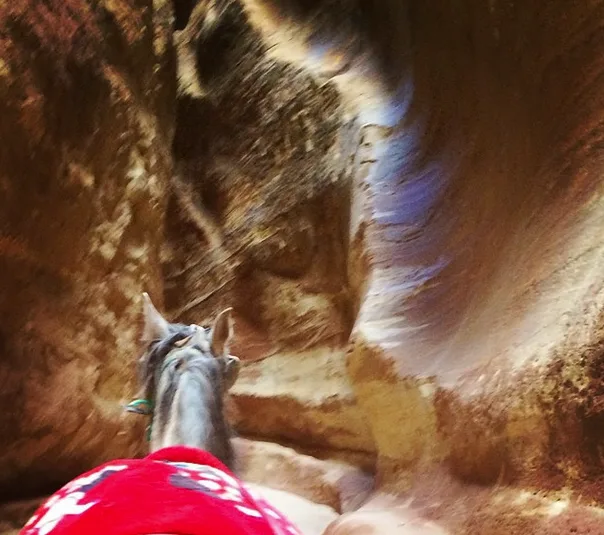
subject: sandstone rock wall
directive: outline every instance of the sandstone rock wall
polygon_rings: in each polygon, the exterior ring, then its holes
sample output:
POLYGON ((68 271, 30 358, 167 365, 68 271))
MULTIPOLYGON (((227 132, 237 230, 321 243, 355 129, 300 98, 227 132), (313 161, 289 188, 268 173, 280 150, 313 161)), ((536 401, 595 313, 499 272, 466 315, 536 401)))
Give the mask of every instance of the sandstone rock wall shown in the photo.
POLYGON ((1 109, 0 190, 0 404, 0 493, 12 498, 49 489, 106 458, 140 452, 140 423, 123 419, 120 405, 134 392, 133 373, 138 350, 140 293, 144 287, 159 293, 162 287, 159 259, 166 189, 171 172, 170 144, 174 128, 174 57, 171 42, 171 5, 162 1, 92 3, 51 0, 39 2, 3 2, 0 8, 0 105, 1 109))
MULTIPOLYGON (((348 233, 351 193, 352 130, 345 130, 347 120, 335 86, 321 82, 291 65, 271 58, 258 30, 251 25, 243 6, 236 2, 225 2, 198 6, 177 42, 197 28, 197 86, 181 84, 174 149, 177 183, 168 208, 167 243, 164 254, 166 304, 173 317, 185 322, 205 320, 220 306, 234 306, 237 334, 233 352, 249 363, 234 390, 234 410, 239 432, 314 446, 349 449, 373 454, 374 449, 370 429, 358 409, 346 370, 345 347, 354 322, 355 301, 348 279, 348 233), (205 25, 199 13, 213 21, 205 25)), ((179 45, 179 61, 185 62, 179 45)))
MULTIPOLYGON (((559 489, 567 485, 598 503, 601 467, 599 412, 603 282, 602 191, 599 150, 601 38, 597 30, 602 19, 601 3, 569 7, 567 3, 435 2, 333 3, 241 0, 254 30, 260 34, 268 55, 247 54, 253 34, 246 30, 240 50, 257 65, 244 81, 257 84, 267 61, 298 66, 338 92, 338 146, 345 150, 349 216, 346 221, 344 286, 352 329, 348 341, 347 376, 338 392, 350 392, 369 432, 356 428, 356 441, 336 446, 378 452, 377 476, 382 490, 420 493, 424 479, 442 482, 438 495, 455 492, 481 511, 479 521, 460 521, 472 509, 439 511, 444 523, 457 530, 511 529, 519 511, 507 497, 497 497, 497 509, 486 496, 469 498, 471 485, 509 484, 529 489, 559 489)), ((305 369, 305 359, 298 341, 274 350, 275 363, 252 364, 236 397, 241 429, 278 438, 335 445, 321 436, 326 415, 334 412, 323 404, 314 427, 303 423, 304 437, 295 435, 296 422, 304 422, 302 406, 313 407, 316 379, 300 394, 293 358, 305 369), (265 391, 280 403, 259 402, 265 391)), ((264 322, 242 338, 242 350, 260 346, 262 355, 273 353, 265 345, 292 327, 278 312, 283 294, 259 315, 264 322)), ((222 91, 238 78, 235 56, 227 55, 220 75, 206 80, 202 63, 197 92, 240 110, 237 99, 222 91)), ((337 357, 328 340, 311 339, 315 353, 337 357)), ((273 182, 271 193, 286 208, 290 191, 273 182)), ((594 526, 578 526, 572 514, 546 529, 572 525, 582 533, 594 526)), ((249 245, 237 249, 238 267, 250 264, 249 245)), ((334 322, 315 313, 314 332, 334 322)), ((242 148, 236 150, 244 167, 254 159, 242 148)), ((226 202, 230 226, 239 210, 226 202)), ((323 241, 316 254, 334 256, 323 241)), ((263 295, 269 284, 264 281, 252 295, 263 295)), ((257 189, 237 188, 252 199, 257 189)), ((257 310, 247 295, 243 309, 257 310)), ((305 277, 298 277, 293 287, 303 288, 305 277)), ((546 506, 530 503, 526 509, 537 510, 546 506)), ((526 529, 545 529, 537 521, 526 529)), ((259 109, 261 100, 247 100, 259 109)))
MULTIPOLYGON (((3 414, 0 490, 27 476, 30 492, 65 479, 103 458, 142 451, 140 421, 121 418, 119 403, 132 394, 140 290, 147 288, 175 320, 204 322, 223 306, 234 306, 238 339, 232 351, 246 362, 229 410, 243 435, 280 442, 323 457, 344 456, 376 475, 378 491, 397 493, 402 502, 377 496, 360 513, 330 527, 332 533, 393 531, 402 525, 423 533, 593 533, 602 528, 602 315, 604 295, 604 214, 601 151, 603 3, 464 1, 299 2, 295 0, 174 1, 176 62, 172 48, 171 6, 160 2, 76 4, 50 1, 3 7, 0 13, 2 137, 0 184, 1 365, 3 414), (49 458, 58 468, 45 472, 49 458)), ((249 476, 267 485, 271 479, 249 461, 249 476)))

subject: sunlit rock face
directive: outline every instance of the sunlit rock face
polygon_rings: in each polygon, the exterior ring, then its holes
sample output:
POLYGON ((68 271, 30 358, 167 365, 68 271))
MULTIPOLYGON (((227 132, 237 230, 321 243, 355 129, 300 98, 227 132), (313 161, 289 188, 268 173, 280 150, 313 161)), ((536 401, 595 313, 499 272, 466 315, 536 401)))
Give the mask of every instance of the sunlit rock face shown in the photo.
MULTIPOLYGON (((13 408, 0 418, 4 439, 0 487, 6 489, 25 473, 36 491, 106 457, 142 452, 142 422, 120 418, 120 403, 132 394, 140 290, 147 289, 174 320, 203 323, 224 306, 234 306, 236 338, 232 351, 246 363, 228 408, 240 434, 286 444, 320 457, 338 456, 376 476, 376 495, 357 514, 350 509, 326 533, 376 533, 408 527, 408 533, 594 533, 603 528, 602 314, 604 297, 604 206, 601 175, 602 72, 604 3, 599 2, 409 1, 178 0, 170 7, 158 0, 135 8, 111 1, 97 8, 48 1, 52 15, 31 6, 2 8, 0 23, 3 148, 0 152, 0 270, 5 290, 0 301, 3 403, 13 408), (44 472, 50 459, 58 468, 44 472)), ((244 471, 252 480, 297 493, 337 509, 323 488, 308 486, 307 459, 270 450, 274 480, 251 460, 244 471)))
POLYGON ((170 144, 174 127, 174 58, 171 43, 171 7, 168 2, 92 3, 59 0, 43 2, 5 2, 0 8, 0 103, 2 119, 0 126, 0 277, 3 285, 0 300, 0 430, 0 492, 6 497, 41 493, 105 459, 141 452, 142 422, 122 418, 121 405, 134 393, 134 366, 138 353, 140 294, 143 288, 161 292, 160 252, 166 188, 171 171, 170 144))
MULTIPOLYGON (((222 299, 233 301, 245 331, 238 348, 250 361, 270 356, 271 362, 250 364, 235 400, 240 429, 279 439, 315 443, 377 454, 377 480, 383 491, 420 492, 417 481, 432 477, 442 482, 437 492, 467 496, 473 484, 552 491, 567 486, 599 503, 598 484, 601 472, 600 377, 604 210, 600 176, 601 66, 601 4, 478 2, 384 2, 376 3, 243 0, 239 3, 211 3, 180 37, 181 62, 194 23, 210 20, 197 35, 200 51, 195 80, 180 69, 187 118, 203 109, 212 125, 229 125, 227 137, 185 135, 174 151, 189 179, 201 180, 200 203, 206 195, 210 224, 197 224, 198 240, 171 246, 167 271, 182 278, 165 289, 174 311, 207 315, 222 299), (335 400, 350 391, 351 408, 363 416, 347 444, 326 438, 325 421, 332 408, 319 399, 317 383, 296 375, 296 354, 306 371, 309 350, 330 379, 340 348, 346 351, 344 380, 331 382, 335 400), (268 138, 270 105, 277 107, 285 85, 326 136, 314 137, 324 143, 309 159, 292 167, 280 149, 296 126, 290 115, 280 125, 281 138, 268 138), (319 206, 330 190, 344 206, 334 232, 299 246, 300 207, 319 206), (203 46, 215 51, 211 30, 234 15, 241 6, 245 17, 232 24, 222 62, 209 64, 203 46), (316 281, 332 280, 336 271, 341 277, 331 284, 345 297, 343 323, 328 314, 335 293, 316 281), (222 229, 223 257, 211 259, 211 229, 222 229), (204 299, 191 307, 178 299, 195 283, 204 299), (199 274, 219 273, 223 290, 215 293, 199 274), (190 274, 183 275, 183 248, 196 257, 190 274), (271 71, 279 91, 252 91, 262 85, 271 71), (344 169, 337 187, 327 181, 328 169, 344 169), (205 167, 193 161, 201 154, 213 154, 205 167), (181 149, 203 143, 192 158, 181 149), (281 236, 283 257, 269 240, 281 236), (319 101, 334 90, 333 108, 319 101), (317 407, 315 428, 304 420, 317 407), (282 269, 289 258, 299 269, 282 269), (337 269, 318 270, 325 260, 337 269), (253 140, 238 140, 254 128, 253 140), (343 324, 340 337, 327 337, 343 324), (305 431, 296 435, 296 421, 305 431)), ((440 511, 441 529, 492 531, 499 518, 510 529, 521 505, 511 494, 496 507, 482 496, 479 518, 465 522, 472 509, 440 511)), ((527 504, 537 520, 525 529, 559 529, 568 525, 581 532, 593 528, 592 520, 576 526, 571 500, 563 507, 527 504)), ((326 223, 315 218, 305 225, 317 236, 326 223)), ((343 416, 336 436, 354 420, 343 416)))

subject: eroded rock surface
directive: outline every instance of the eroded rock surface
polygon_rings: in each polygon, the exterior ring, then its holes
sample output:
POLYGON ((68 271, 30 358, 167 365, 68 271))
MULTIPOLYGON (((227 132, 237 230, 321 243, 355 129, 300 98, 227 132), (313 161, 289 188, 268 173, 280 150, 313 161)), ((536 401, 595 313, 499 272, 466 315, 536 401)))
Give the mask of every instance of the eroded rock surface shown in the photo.
POLYGON ((165 252, 166 304, 177 319, 201 321, 215 307, 225 303, 233 304, 240 336, 233 351, 248 361, 293 349, 300 351, 317 347, 338 348, 347 340, 352 324, 346 265, 350 184, 346 177, 345 153, 339 134, 343 112, 334 86, 324 85, 289 65, 268 59, 264 43, 251 27, 239 3, 225 1, 226 8, 200 34, 199 47, 198 72, 205 99, 186 94, 179 99, 174 152, 177 171, 176 194, 168 209, 168 244, 165 252), (212 124, 211 129, 200 129, 199 124, 212 124))
POLYGON ((315 350, 290 354, 282 354, 251 363, 243 369, 232 393, 236 414, 234 422, 239 432, 293 442, 301 445, 339 450, 349 450, 373 454, 375 450, 370 428, 358 407, 346 370, 345 352, 315 350))
POLYGON ((257 484, 264 485, 301 496, 313 502, 325 505, 339 513, 344 513, 358 509, 369 497, 373 489, 373 478, 369 472, 343 461, 323 460, 297 452, 293 449, 266 442, 254 441, 239 438, 234 440, 238 462, 238 474, 247 481, 257 484))
POLYGON ((260 495, 267 500, 289 519, 301 531, 303 535, 320 535, 325 532, 329 525, 338 518, 338 514, 332 509, 327 506, 318 504, 294 494, 263 486, 254 484, 248 484, 248 487, 254 492, 260 495))
MULTIPOLYGON (((349 217, 340 223, 338 256, 328 240, 316 241, 315 259, 328 258, 338 266, 340 293, 345 299, 350 337, 320 337, 325 325, 335 326, 325 302, 312 309, 311 319, 280 314, 287 295, 289 311, 305 309, 308 273, 289 269, 287 282, 274 277, 282 259, 267 249, 259 258, 250 244, 228 239, 227 261, 215 265, 237 266, 220 291, 198 306, 203 315, 222 299, 243 300, 241 352, 250 347, 250 360, 271 356, 268 362, 250 364, 236 400, 241 430, 297 441, 295 416, 314 441, 331 444, 322 431, 328 408, 319 405, 315 430, 304 421, 313 406, 313 391, 298 395, 295 371, 281 382, 272 381, 281 368, 271 360, 289 363, 298 356, 303 370, 307 346, 297 335, 302 324, 313 348, 347 349, 348 384, 378 456, 377 478, 382 490, 413 495, 422 476, 429 480, 437 466, 453 477, 445 486, 463 502, 476 484, 551 491, 567 485, 601 505, 600 362, 602 331, 604 224, 598 143, 600 118, 602 41, 597 31, 603 16, 600 2, 568 8, 566 2, 550 2, 546 10, 536 4, 382 2, 369 5, 350 1, 331 4, 272 0, 240 0, 253 30, 239 20, 229 51, 214 77, 201 65, 196 87, 188 86, 189 96, 243 112, 242 132, 250 117, 263 117, 256 92, 243 109, 230 86, 242 79, 263 88, 258 77, 272 63, 284 74, 293 64, 337 92, 337 107, 312 117, 317 124, 338 115, 324 152, 302 174, 320 181, 314 170, 342 164, 349 217), (237 269, 254 275, 241 291, 237 269)), ((277 160, 299 190, 283 188, 274 180, 268 197, 251 171, 237 189, 244 206, 261 190, 254 214, 279 206, 289 211, 289 226, 299 229, 300 219, 289 198, 305 199, 301 175, 277 160)), ((443 517, 440 529, 464 532, 490 531, 501 516, 509 527, 522 512, 523 505, 498 515, 496 503, 485 500, 485 514, 453 506, 443 517), (461 514, 467 523, 453 521, 461 514)), ((254 221, 230 198, 219 204, 217 229, 254 221)), ((260 166, 264 152, 238 145, 239 168, 260 166)), ((567 520, 554 514, 526 527, 534 532, 563 529, 567 520)), ((298 242, 292 229, 283 247, 299 266, 310 265, 292 246, 298 242)), ((232 166, 230 176, 213 180, 215 190, 239 175, 232 166)), ((211 42, 211 29, 198 32, 200 46, 211 42)), ((573 526, 582 533, 592 527, 573 526)))
POLYGON ((272 452, 274 476, 249 463, 254 479, 350 512, 333 523, 327 533, 578 533, 604 532, 602 379, 604 280, 604 184, 600 176, 604 2, 549 3, 378 1, 223 0, 175 3, 177 64, 170 63, 169 9, 158 0, 136 9, 112 2, 95 10, 50 2, 58 21, 40 33, 27 9, 3 8, 0 27, 7 58, 1 66, 4 146, 0 153, 0 273, 6 289, 0 302, 3 402, 25 401, 2 419, 4 488, 27 472, 29 481, 59 480, 105 456, 136 452, 138 424, 119 419, 119 400, 130 394, 140 289, 162 294, 172 319, 202 323, 223 306, 234 306, 238 339, 232 351, 247 363, 230 404, 237 429, 245 435, 296 444, 329 458, 339 449, 352 458, 376 457, 377 498, 356 513, 343 507, 335 484, 325 493, 287 483, 301 474, 295 456, 272 452), (48 477, 38 459, 52 459, 60 468, 48 477), (172 84, 180 84, 173 117, 172 84))
POLYGON ((4 2, 0 8, 0 94, 2 147, 0 151, 0 356, 0 493, 12 498, 48 490, 105 459, 141 452, 141 422, 123 418, 121 405, 133 392, 134 365, 139 347, 140 292, 145 288, 157 293, 162 289, 159 259, 166 189, 171 172, 170 142, 174 126, 174 82, 169 3, 158 0, 138 3, 108 2, 93 3, 49 0, 42 2, 4 2))

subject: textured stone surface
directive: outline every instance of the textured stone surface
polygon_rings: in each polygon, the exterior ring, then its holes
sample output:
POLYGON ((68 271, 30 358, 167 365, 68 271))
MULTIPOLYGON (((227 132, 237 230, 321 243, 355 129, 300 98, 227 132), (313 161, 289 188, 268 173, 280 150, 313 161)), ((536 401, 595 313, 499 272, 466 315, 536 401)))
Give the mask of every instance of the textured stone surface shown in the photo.
MULTIPOLYGON (((268 195, 260 180, 238 182, 237 193, 246 211, 229 197, 219 204, 226 230, 254 214, 271 212, 274 206, 288 210, 290 229, 300 228, 300 213, 289 202, 304 199, 305 179, 319 180, 330 166, 338 165, 346 184, 348 217, 337 227, 341 254, 335 255, 331 240, 316 240, 314 259, 327 258, 340 275, 349 336, 322 339, 310 335, 337 324, 317 300, 309 318, 301 314, 309 275, 289 268, 287 274, 273 248, 259 254, 227 231, 232 273, 221 296, 240 304, 242 325, 241 353, 250 347, 250 361, 270 355, 270 361, 251 364, 236 400, 242 430, 299 441, 292 419, 279 420, 284 413, 298 412, 304 434, 331 445, 322 429, 331 408, 320 404, 315 434, 305 418, 323 388, 301 395, 293 361, 297 355, 304 370, 307 349, 346 348, 349 383, 378 455, 377 477, 380 488, 400 493, 415 492, 417 479, 431 480, 433 467, 447 470, 459 485, 450 487, 463 502, 475 483, 552 491, 567 486, 600 505, 601 452, 600 397, 604 243, 601 232, 604 222, 599 146, 601 114, 601 2, 572 6, 562 2, 515 4, 504 2, 384 2, 368 4, 344 1, 331 4, 277 0, 241 0, 268 49, 259 48, 252 34, 243 32, 216 74, 199 80, 212 105, 240 110, 233 88, 241 75, 226 65, 241 53, 251 62, 240 68, 252 82, 272 60, 284 76, 289 72, 282 63, 297 65, 338 92, 338 120, 328 150, 312 160, 322 174, 314 175, 310 166, 287 190, 275 179, 268 195), (242 292, 240 269, 249 277, 242 292), (294 411, 284 401, 298 398, 294 411)), ((449 510, 441 525, 463 532, 490 532, 501 515, 509 526, 522 515, 522 507, 498 511, 495 503, 484 500, 485 513, 449 510), (456 514, 467 522, 452 522, 456 514)), ((238 144, 239 168, 264 165, 263 136, 256 134, 252 151, 238 144)), ((552 516, 526 526, 530 530, 564 530, 565 518, 552 516)), ((309 265, 302 255, 286 248, 298 242, 290 232, 283 247, 298 265, 309 265)), ((246 89, 251 107, 262 111, 254 92, 246 89)), ((221 186, 239 174, 231 167, 231 176, 213 181, 221 186)), ((321 125, 332 114, 312 116, 321 125)), ((205 314, 215 305, 209 301, 199 308, 205 314)))
POLYGON ((304 535, 321 535, 331 523, 337 519, 338 515, 334 510, 327 506, 318 504, 293 494, 272 488, 254 484, 248 484, 249 488, 254 492, 260 494, 293 522, 304 535))
MULTIPOLYGON (((3 403, 22 398, 23 404, 1 418, 5 486, 21 474, 42 475, 35 457, 57 460, 57 479, 105 455, 135 451, 131 425, 119 420, 117 401, 131 392, 130 370, 121 365, 134 348, 137 295, 143 285, 161 294, 173 319, 202 322, 226 305, 234 306, 237 338, 233 351, 247 363, 229 408, 240 432, 322 450, 339 448, 351 455, 377 455, 377 487, 398 496, 392 502, 379 495, 372 504, 333 523, 331 533, 537 533, 596 533, 603 530, 603 435, 604 183, 601 179, 602 68, 604 3, 465 1, 302 2, 297 0, 222 0, 199 3, 189 18, 191 3, 176 1, 179 65, 168 78, 170 36, 167 27, 116 2, 99 14, 79 12, 85 32, 74 33, 71 8, 54 8, 66 34, 32 30, 23 42, 12 43, 21 28, 0 23, 6 54, 0 69, 3 112, 0 187, 0 274, 7 290, 0 299, 3 403), (172 152, 176 175, 166 207, 167 225, 159 266, 164 190, 170 166, 171 86, 178 72, 179 87, 172 152), (23 54, 46 49, 26 69, 23 54), (76 92, 69 81, 88 82, 86 93, 76 92), (107 430, 117 439, 107 447, 107 430)), ((248 467, 263 484, 295 490, 296 458, 271 452, 275 470, 248 467)), ((298 491, 335 506, 333 499, 310 488, 298 491)), ((14 6, 1 16, 33 22, 14 6)))
POLYGON ((341 111, 337 92, 332 85, 323 85, 293 67, 270 59, 258 34, 251 29, 238 2, 223 2, 227 7, 200 33, 199 80, 206 98, 180 97, 174 151, 180 186, 168 207, 167 247, 164 251, 167 307, 177 319, 203 321, 216 307, 232 303, 239 336, 233 351, 248 361, 293 350, 300 352, 318 347, 338 348, 347 340, 352 324, 346 266, 348 213, 350 189, 344 160, 345 148, 340 141, 341 111), (182 190, 190 185, 192 192, 183 203, 182 190), (212 129, 200 129, 199 124, 212 124, 212 129))
POLYGON ((43 500, 41 497, 40 499, 27 500, 15 502, 11 502, 0 505, 0 532, 4 535, 16 535, 23 526, 35 512, 43 500))
POLYGON ((432 473, 427 477, 423 477, 408 496, 395 496, 378 493, 357 511, 342 515, 326 528, 325 535, 366 535, 391 533, 405 535, 489 534, 498 535, 521 533, 552 534, 558 535, 574 533, 584 535, 602 532, 602 513, 600 508, 581 503, 573 497, 571 492, 546 493, 501 487, 497 489, 474 486, 462 485, 437 473, 432 473))
POLYGON ((244 480, 296 494, 316 503, 323 504, 340 513, 356 510, 367 500, 373 489, 373 479, 369 473, 345 462, 332 460, 321 460, 311 456, 299 453, 292 449, 267 442, 252 441, 239 438, 234 441, 238 462, 238 473, 244 480))
POLYGON ((168 149, 174 124, 172 60, 170 26, 171 9, 168 2, 138 2, 138 8, 123 2, 92 3, 48 0, 44 2, 4 2, 0 8, 0 103, 2 118, 0 129, 0 279, 3 285, 0 300, 0 403, 4 409, 0 421, 0 492, 12 496, 48 490, 103 459, 140 452, 141 427, 132 419, 122 419, 121 406, 134 391, 133 374, 138 351, 140 292, 144 287, 155 293, 161 290, 159 255, 165 189, 172 165, 168 149))
POLYGON ((283 354, 252 363, 243 369, 235 386, 231 392, 237 414, 233 421, 240 432, 291 441, 301 445, 368 452, 375 452, 370 429, 359 409, 346 372, 345 353, 319 350, 287 355, 283 354))
POLYGON ((350 514, 335 521, 324 531, 325 535, 383 535, 387 534, 398 535, 447 535, 448 532, 432 522, 421 519, 405 510, 400 511, 392 507, 369 511, 362 511, 350 514))

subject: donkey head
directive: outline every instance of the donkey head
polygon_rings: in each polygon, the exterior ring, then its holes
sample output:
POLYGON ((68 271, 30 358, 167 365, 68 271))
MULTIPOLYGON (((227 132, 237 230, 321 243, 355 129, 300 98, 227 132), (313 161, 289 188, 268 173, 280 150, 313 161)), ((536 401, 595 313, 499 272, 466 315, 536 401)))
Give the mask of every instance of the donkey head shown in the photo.
POLYGON ((211 328, 194 325, 170 323, 159 313, 146 293, 143 294, 145 323, 143 337, 147 349, 139 361, 141 382, 152 413, 151 451, 174 445, 186 445, 201 448, 213 454, 229 467, 232 462, 231 431, 223 413, 224 395, 237 379, 240 365, 239 359, 229 354, 228 347, 233 331, 230 308, 220 312, 211 328))

